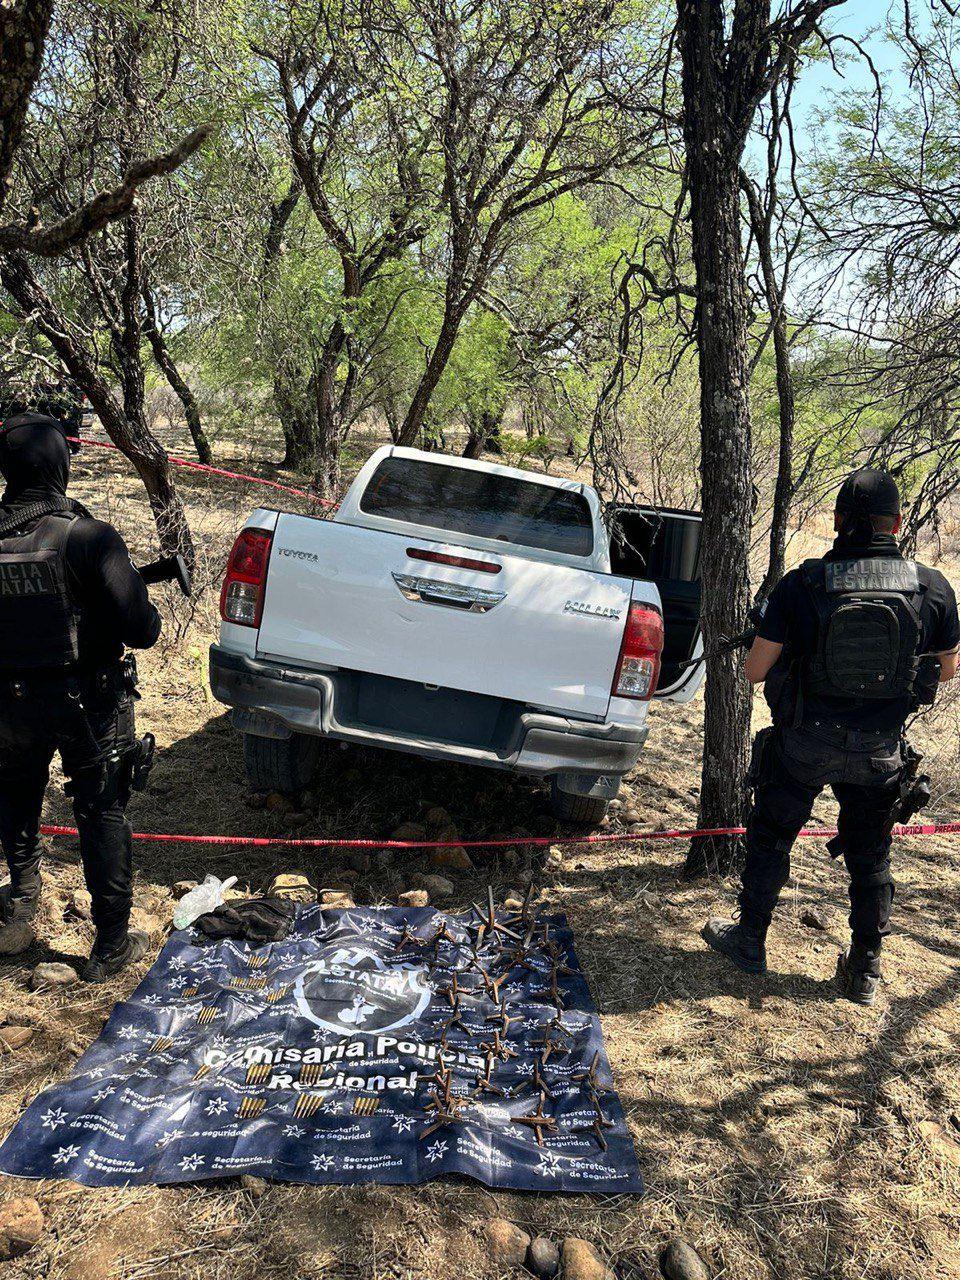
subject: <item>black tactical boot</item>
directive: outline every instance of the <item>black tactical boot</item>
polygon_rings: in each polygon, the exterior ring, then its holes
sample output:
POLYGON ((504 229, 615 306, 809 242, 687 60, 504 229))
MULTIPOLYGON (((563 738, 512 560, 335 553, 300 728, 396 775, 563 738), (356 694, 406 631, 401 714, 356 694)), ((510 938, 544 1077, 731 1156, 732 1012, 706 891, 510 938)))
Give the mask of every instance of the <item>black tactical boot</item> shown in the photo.
POLYGON ((710 947, 722 954, 743 971, 750 974, 764 974, 767 970, 765 944, 767 925, 750 912, 742 911, 738 922, 720 918, 710 918, 701 931, 701 935, 710 947))
POLYGON ((20 896, 11 898, 11 886, 5 885, 0 891, 0 956, 9 956, 18 955, 29 949, 37 939, 31 923, 36 910, 39 893, 20 896))
POLYGON ((83 980, 90 983, 99 984, 120 972, 124 968, 143 959, 149 949, 149 937, 145 932, 131 929, 121 947, 105 953, 98 953, 95 947, 81 974, 83 980))
POLYGON ((877 996, 881 975, 879 949, 870 950, 854 942, 849 949, 838 956, 836 977, 839 988, 845 997, 855 1003, 867 1006, 874 1005, 877 996))

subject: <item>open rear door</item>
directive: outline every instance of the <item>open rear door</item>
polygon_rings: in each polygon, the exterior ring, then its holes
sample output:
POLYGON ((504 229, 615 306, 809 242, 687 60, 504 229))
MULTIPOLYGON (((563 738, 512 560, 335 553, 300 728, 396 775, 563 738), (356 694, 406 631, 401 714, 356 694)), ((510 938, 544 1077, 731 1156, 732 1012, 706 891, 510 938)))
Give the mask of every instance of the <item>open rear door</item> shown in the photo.
POLYGON ((615 509, 611 540, 611 565, 613 573, 656 583, 660 593, 664 614, 665 643, 660 677, 656 696, 682 702, 692 699, 704 680, 705 665, 702 661, 691 665, 680 665, 702 654, 700 558, 702 519, 700 512, 647 506, 620 506, 615 509))

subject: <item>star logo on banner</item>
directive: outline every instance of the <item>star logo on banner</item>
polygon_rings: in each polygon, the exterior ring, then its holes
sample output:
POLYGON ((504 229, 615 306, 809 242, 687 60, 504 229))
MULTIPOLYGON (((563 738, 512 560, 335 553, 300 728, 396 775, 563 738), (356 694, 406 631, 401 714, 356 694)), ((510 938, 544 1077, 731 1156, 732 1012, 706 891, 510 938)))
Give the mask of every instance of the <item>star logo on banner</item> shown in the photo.
POLYGON ((448 1142, 438 1139, 428 1148, 426 1157, 428 1161, 432 1163, 443 1158, 448 1149, 448 1142))
POLYGON ((198 1171, 205 1162, 205 1156, 198 1153, 194 1153, 184 1157, 179 1163, 179 1168, 185 1172, 190 1173, 198 1171))
POLYGON ((328 1154, 317 1154, 312 1157, 311 1161, 311 1165, 314 1170, 324 1172, 329 1171, 333 1164, 333 1157, 328 1154))
POLYGON ((534 1069, 533 1064, 528 1062, 522 1062, 516 1065, 516 1069, 517 1073, 522 1076, 532 1076, 534 1069))
POLYGON ((169 968, 175 970, 186 968, 186 960, 183 958, 178 956, 172 958, 169 963, 169 968))
POLYGON ((135 1052, 131 1052, 118 1056, 118 1062, 129 1064, 138 1061, 140 1055, 135 1052))
POLYGON ((147 1006, 157 1005, 161 1003, 161 996, 157 994, 151 994, 143 998, 142 1003, 147 1006))
POLYGON ((561 1167, 561 1157, 555 1153, 550 1151, 543 1151, 540 1155, 540 1163, 535 1171, 543 1176, 552 1177, 556 1177, 560 1175, 561 1167))
POLYGON ((283 1135, 294 1139, 302 1137, 306 1134, 306 1129, 294 1124, 287 1124, 283 1130, 283 1135))
POLYGON ((185 1130, 177 1128, 174 1129, 164 1132, 162 1136, 157 1142, 158 1147, 165 1147, 171 1143, 185 1137, 185 1130))
POLYGON ((188 978, 182 975, 170 980, 168 985, 173 990, 179 990, 188 985, 188 978))
POLYGON ((50 1108, 42 1115, 42 1127, 54 1130, 66 1123, 69 1113, 65 1110, 61 1108, 50 1108))
POLYGON ((90 1080, 94 1080, 102 1078, 105 1073, 105 1069, 101 1067, 90 1069, 86 1074, 90 1080))
POLYGON ((402 1135, 412 1129, 414 1124, 414 1118, 406 1116, 398 1116, 392 1126, 393 1130, 402 1135))
POLYGON ((217 1097, 210 1100, 205 1107, 205 1114, 215 1116, 219 1116, 223 1114, 228 1110, 229 1104, 225 1098, 221 1097, 217 1097))
POLYGON ((108 1085, 94 1094, 92 1100, 99 1103, 116 1092, 116 1086, 112 1085, 108 1085))
POLYGON ((117 1030, 118 1038, 127 1040, 139 1038, 139 1032, 137 1028, 131 1024, 127 1024, 117 1030))
POLYGON ((73 1145, 71 1146, 62 1146, 55 1152, 52 1158, 54 1164, 66 1164, 79 1156, 80 1150, 79 1146, 73 1145))

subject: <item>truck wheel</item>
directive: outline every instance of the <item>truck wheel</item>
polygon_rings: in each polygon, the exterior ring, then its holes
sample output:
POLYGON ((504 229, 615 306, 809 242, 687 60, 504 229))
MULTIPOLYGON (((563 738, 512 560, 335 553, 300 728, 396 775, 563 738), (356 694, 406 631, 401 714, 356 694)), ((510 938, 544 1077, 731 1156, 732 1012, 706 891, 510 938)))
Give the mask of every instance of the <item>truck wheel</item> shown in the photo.
POLYGON ((243 737, 245 769, 251 786, 256 790, 295 793, 306 787, 313 777, 320 756, 320 740, 317 736, 294 733, 287 739, 267 738, 244 732, 243 737))
POLYGON ((551 779, 550 790, 550 803, 553 814, 560 821, 583 826, 596 826, 601 823, 607 812, 608 800, 596 797, 584 796, 560 790, 555 779, 551 779))

